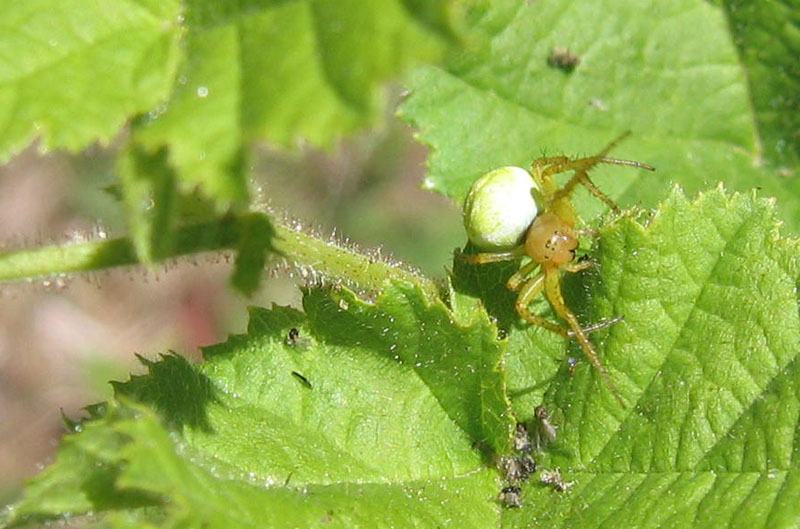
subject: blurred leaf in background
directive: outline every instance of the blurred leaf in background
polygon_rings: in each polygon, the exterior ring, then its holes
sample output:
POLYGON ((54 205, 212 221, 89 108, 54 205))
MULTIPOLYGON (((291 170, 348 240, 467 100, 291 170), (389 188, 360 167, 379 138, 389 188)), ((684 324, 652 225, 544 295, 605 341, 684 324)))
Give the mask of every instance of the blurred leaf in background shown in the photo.
MULTIPOLYGON (((420 129, 420 138, 432 149, 426 186, 461 201, 472 182, 485 171, 505 165, 526 166, 541 154, 591 155, 625 130, 631 130, 633 135, 611 154, 656 165, 659 172, 621 171, 597 168, 597 179, 603 189, 623 205, 653 206, 676 181, 692 194, 721 180, 734 189, 762 188, 765 194, 778 197, 782 217, 796 229, 800 228, 800 183, 762 163, 764 136, 785 138, 787 152, 794 146, 796 109, 771 127, 757 125, 762 96, 754 97, 747 80, 759 87, 767 81, 740 59, 722 9, 697 0, 669 0, 576 3, 563 0, 521 5, 510 23, 495 32, 480 51, 462 56, 444 68, 422 68, 411 81, 411 96, 401 109, 402 117, 420 129), (555 67, 547 60, 556 49, 566 49, 580 60, 572 73, 555 67)), ((773 60, 796 66, 796 54, 788 43, 782 48, 767 48, 773 60)), ((770 17, 781 17, 786 35, 797 35, 796 23, 786 9, 770 17)), ((595 201, 579 200, 590 218, 602 209, 595 201)), ((788 100, 798 90, 788 90, 780 101, 788 100)))
POLYGON ((723 7, 727 15, 734 43, 739 51, 741 61, 746 71, 764 160, 789 178, 797 176, 797 168, 800 157, 800 64, 797 58, 800 54, 800 10, 797 2, 773 0, 754 2, 734 0, 719 0, 714 3, 723 7))
POLYGON ((247 193, 241 160, 247 145, 257 139, 290 147, 300 140, 327 146, 343 135, 374 123, 381 114, 385 99, 379 95, 378 83, 404 71, 408 66, 440 57, 454 37, 451 28, 455 10, 445 1, 410 8, 397 0, 347 5, 340 1, 278 3, 253 1, 234 6, 201 0, 162 3, 120 0, 95 6, 40 0, 6 8, 0 18, 4 30, 2 70, 7 80, 0 94, 0 112, 5 132, 0 138, 0 152, 3 160, 42 133, 44 147, 77 150, 96 140, 109 141, 127 118, 151 110, 137 128, 135 138, 154 151, 165 145, 180 179, 190 186, 199 185, 222 205, 244 201, 247 193))
POLYGON ((248 204, 252 143, 260 141, 287 148, 305 144, 329 147, 345 135, 377 123, 387 101, 380 84, 418 64, 437 60, 458 40, 455 30, 471 7, 448 0, 415 3, 390 0, 368 3, 321 0, 285 3, 253 1, 233 6, 204 0, 158 4, 144 0, 121 0, 90 6, 41 0, 5 10, 0 16, 0 26, 7 29, 0 38, 0 75, 7 79, 0 91, 0 161, 6 159, 42 134, 42 148, 82 149, 94 141, 107 143, 128 119, 133 119, 126 159, 164 156, 164 166, 120 164, 121 195, 127 206, 127 219, 139 260, 149 263, 166 254, 174 228, 182 220, 175 202, 199 188, 214 212, 223 213, 231 206, 240 209, 248 204), (141 185, 154 177, 149 173, 172 176, 146 191, 141 185))
POLYGON ((0 14, 0 149, 0 161, 6 161, 41 135, 41 149, 66 149, 77 151, 96 141, 108 143, 131 116, 152 109, 169 96, 177 66, 183 58, 179 44, 182 33, 180 22, 181 1, 173 0, 158 2, 123 0, 105 2, 35 0, 7 3, 0 14))

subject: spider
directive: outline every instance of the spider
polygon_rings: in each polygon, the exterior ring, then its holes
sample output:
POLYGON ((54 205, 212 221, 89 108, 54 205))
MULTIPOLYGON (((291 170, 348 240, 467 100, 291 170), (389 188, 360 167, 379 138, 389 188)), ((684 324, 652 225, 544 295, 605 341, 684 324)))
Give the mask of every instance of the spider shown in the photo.
MULTIPOLYGON (((655 167, 639 162, 606 157, 607 153, 628 136, 628 131, 614 140, 596 155, 583 158, 571 159, 565 156, 540 157, 534 161, 529 172, 532 182, 526 182, 536 203, 527 213, 532 220, 520 233, 521 239, 507 248, 489 243, 480 244, 477 237, 469 236, 477 246, 490 251, 462 256, 468 263, 479 264, 507 261, 525 257, 531 259, 506 281, 507 288, 518 293, 515 306, 517 312, 524 320, 568 338, 575 338, 618 402, 625 406, 615 386, 588 337, 588 333, 619 322, 622 316, 582 328, 577 317, 564 300, 561 284, 562 272, 576 273, 597 264, 589 260, 574 261, 579 244, 577 236, 596 234, 591 230, 576 229, 576 216, 570 195, 581 184, 616 213, 621 209, 590 180, 588 172, 599 163, 625 166, 653 171, 655 167), (531 312, 530 303, 543 292, 558 316, 568 324, 566 328, 531 312), (573 170, 573 175, 560 189, 556 184, 553 175, 573 170)), ((508 197, 509 201, 530 199, 517 191, 508 197)), ((508 215, 501 206, 494 206, 504 215, 508 215)), ((465 205, 465 224, 468 220, 468 211, 465 205)), ((504 168, 522 172, 520 168, 504 168)), ((473 187, 479 186, 480 178, 473 187)))

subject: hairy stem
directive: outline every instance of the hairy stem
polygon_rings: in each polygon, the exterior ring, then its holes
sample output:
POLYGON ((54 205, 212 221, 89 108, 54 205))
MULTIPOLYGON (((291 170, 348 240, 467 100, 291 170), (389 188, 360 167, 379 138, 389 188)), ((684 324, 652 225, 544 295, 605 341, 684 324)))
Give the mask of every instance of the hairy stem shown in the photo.
MULTIPOLYGON (((431 296, 437 296, 437 286, 430 279, 393 264, 326 242, 308 234, 282 225, 274 225, 273 251, 299 266, 305 267, 326 278, 341 279, 365 289, 378 291, 386 279, 393 278, 418 284, 431 296)), ((66 274, 95 271, 113 267, 140 264, 132 243, 128 238, 113 239, 71 244, 46 246, 0 252, 0 281, 15 281, 66 274)), ((240 225, 235 217, 230 216, 212 221, 178 228, 172 250, 166 258, 171 258, 211 251, 230 249, 235 251, 240 232, 240 225)))

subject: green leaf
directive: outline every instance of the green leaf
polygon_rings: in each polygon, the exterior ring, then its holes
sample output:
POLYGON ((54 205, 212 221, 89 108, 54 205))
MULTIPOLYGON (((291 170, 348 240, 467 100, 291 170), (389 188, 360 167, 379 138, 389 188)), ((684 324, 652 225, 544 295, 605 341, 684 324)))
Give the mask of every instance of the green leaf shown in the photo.
POLYGON ((122 0, 97 2, 49 0, 33 0, 21 2, 7 2, 0 11, 0 146, 0 161, 5 161, 40 134, 42 148, 63 148, 78 150, 97 140, 105 142, 112 138, 130 115, 146 111, 165 99, 169 92, 180 56, 179 41, 181 30, 178 24, 181 5, 180 1, 122 0))
POLYGON ((496 330, 485 317, 468 324, 456 322, 441 302, 431 304, 419 289, 392 283, 372 306, 343 289, 310 292, 306 298, 307 316, 291 309, 252 309, 248 335, 232 336, 228 342, 205 350, 206 363, 196 366, 171 354, 156 362, 145 361, 149 373, 115 385, 117 397, 103 416, 80 424, 81 432, 67 436, 55 463, 31 483, 25 498, 11 511, 11 523, 48 519, 61 513, 105 513, 118 527, 148 522, 154 527, 354 527, 377 526, 483 528, 497 523, 499 508, 494 499, 499 489, 498 476, 487 464, 491 449, 507 451, 512 424, 500 369, 502 346, 495 338, 496 330))
POLYGON ((591 337, 628 407, 620 407, 591 364, 583 360, 571 372, 567 357, 582 358, 580 347, 545 330, 522 324, 502 311, 497 320, 507 339, 502 343, 476 301, 484 300, 490 312, 502 306, 487 299, 504 283, 497 269, 481 281, 454 281, 455 313, 405 283, 391 283, 373 304, 340 287, 306 293, 304 314, 290 309, 252 310, 248 333, 205 350, 206 363, 195 367, 175 355, 146 364, 150 373, 115 386, 117 396, 106 411, 98 407, 64 442, 55 463, 32 481, 23 500, 9 512, 11 525, 51 518, 63 513, 106 513, 116 526, 179 527, 206 523, 208 527, 436 526, 595 528, 598 520, 615 527, 795 527, 800 511, 800 469, 794 456, 800 407, 800 318, 798 296, 800 241, 783 239, 778 235, 774 204, 753 194, 728 196, 720 187, 690 202, 676 189, 654 215, 622 216, 602 229, 592 254, 599 264, 595 270, 565 279, 567 302, 585 323, 620 314, 625 320, 591 337), (536 430, 535 406, 545 405, 558 436, 535 457, 541 470, 557 470, 574 486, 564 493, 540 482, 541 473, 523 485, 521 509, 501 508, 497 500, 503 482, 491 467, 496 454, 508 454, 513 421, 504 392, 508 391, 514 415, 536 430))
MULTIPOLYGON (((410 83, 411 94, 401 109, 402 117, 420 129, 419 137, 432 148, 425 186, 461 201, 475 178, 494 168, 510 165, 526 167, 538 156, 560 154, 575 156, 594 154, 625 130, 633 134, 611 155, 651 163, 659 170, 655 173, 611 167, 597 168, 595 179, 602 189, 625 206, 640 204, 650 207, 663 198, 674 181, 692 193, 722 180, 731 188, 745 190, 758 186, 768 194, 783 198, 779 205, 783 218, 797 226, 800 216, 799 181, 782 177, 774 170, 758 167, 762 154, 745 72, 731 38, 722 10, 699 0, 647 0, 572 2, 560 0, 520 4, 515 17, 494 32, 483 47, 442 69, 426 67, 417 71, 410 83), (580 60, 572 74, 552 65, 550 55, 567 49, 580 60)), ((584 213, 590 218, 602 210, 599 204, 578 197, 584 213)))
POLYGON ((800 54, 800 16, 797 3, 792 1, 773 0, 765 2, 749 2, 737 0, 718 0, 727 14, 734 42, 737 47, 750 84, 750 94, 757 121, 764 157, 788 176, 796 176, 800 153, 800 136, 796 133, 800 126, 800 69, 797 59, 800 54))
POLYGON ((412 368, 454 422, 476 442, 500 453, 508 451, 508 438, 513 422, 506 411, 507 405, 504 389, 504 378, 499 364, 502 350, 496 339, 496 331, 488 325, 486 318, 473 318, 474 324, 469 327, 459 324, 440 302, 431 307, 424 296, 400 284, 385 289, 375 306, 360 301, 349 291, 334 292, 324 297, 312 291, 304 300, 304 307, 314 323, 316 332, 335 343, 355 343, 366 347, 412 368))
POLYGON ((329 146, 341 136, 375 122, 383 109, 383 97, 379 96, 377 84, 405 70, 408 66, 440 56, 449 37, 449 2, 439 1, 410 9, 399 0, 383 0, 367 3, 355 1, 249 2, 237 6, 202 0, 191 0, 186 5, 187 39, 187 60, 182 66, 169 107, 137 132, 137 138, 151 148, 168 145, 174 165, 187 185, 202 183, 207 193, 223 203, 241 201, 248 195, 241 169, 242 145, 255 139, 291 147, 301 139, 317 145, 329 146))
POLYGON ((130 233, 137 255, 141 262, 149 264, 168 256, 173 249, 175 208, 176 194, 174 173, 167 163, 167 154, 165 149, 153 154, 147 153, 132 143, 119 160, 118 171, 121 183, 122 196, 126 210, 130 233))
POLYGON ((522 510, 507 513, 507 527, 527 527, 533 519, 549 527, 594 528, 596 519, 615 527, 795 527, 800 511, 800 467, 795 456, 800 399, 800 315, 797 308, 800 277, 799 241, 778 238, 774 202, 747 195, 727 196, 720 187, 689 203, 680 191, 675 191, 650 220, 624 217, 603 228, 592 256, 599 261, 598 271, 585 275, 583 288, 568 288, 567 302, 586 323, 622 314, 625 321, 590 336, 628 406, 622 410, 576 344, 545 336, 546 330, 511 325, 506 366, 515 415, 536 425, 534 407, 543 402, 558 429, 558 437, 537 460, 543 469, 561 469, 563 478, 576 484, 565 494, 538 483, 527 483, 522 492, 526 499, 522 510), (568 357, 583 360, 571 373, 568 357))

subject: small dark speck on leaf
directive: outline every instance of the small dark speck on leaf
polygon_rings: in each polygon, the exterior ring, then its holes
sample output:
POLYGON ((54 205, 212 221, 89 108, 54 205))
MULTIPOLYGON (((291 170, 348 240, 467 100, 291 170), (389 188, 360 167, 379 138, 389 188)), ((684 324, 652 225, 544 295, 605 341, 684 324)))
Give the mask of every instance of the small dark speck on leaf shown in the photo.
POLYGON ((521 491, 520 487, 516 486, 510 486, 502 488, 500 495, 500 499, 505 506, 511 508, 519 508, 522 506, 521 491))
POLYGON ((288 335, 286 341, 286 345, 293 345, 298 341, 300 333, 298 329, 296 328, 291 328, 288 333, 288 335))
POLYGON ((309 389, 312 389, 312 385, 308 379, 304 376, 296 371, 292 371, 292 375, 302 384, 309 389))
POLYGON ((560 47, 554 47, 552 50, 547 60, 548 65, 561 70, 566 73, 570 73, 580 64, 580 58, 571 52, 568 48, 560 47))

